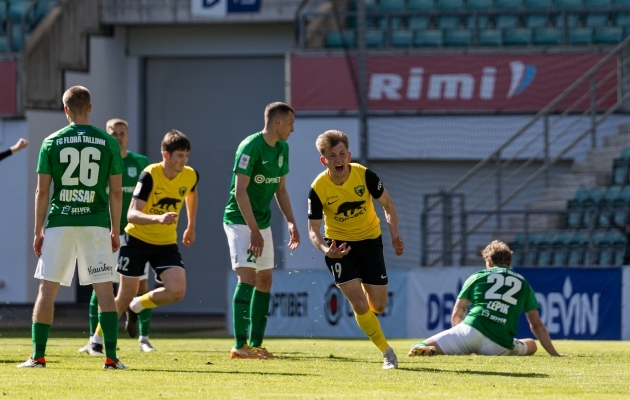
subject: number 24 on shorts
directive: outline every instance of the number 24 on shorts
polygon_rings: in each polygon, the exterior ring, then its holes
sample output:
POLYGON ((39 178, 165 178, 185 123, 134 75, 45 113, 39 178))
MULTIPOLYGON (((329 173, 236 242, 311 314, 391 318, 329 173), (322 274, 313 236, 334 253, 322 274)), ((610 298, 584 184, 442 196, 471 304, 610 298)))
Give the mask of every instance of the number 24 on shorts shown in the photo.
POLYGON ((247 252, 248 256, 247 258, 247 262, 256 263, 256 259, 253 255, 252 251, 248 249, 247 252))

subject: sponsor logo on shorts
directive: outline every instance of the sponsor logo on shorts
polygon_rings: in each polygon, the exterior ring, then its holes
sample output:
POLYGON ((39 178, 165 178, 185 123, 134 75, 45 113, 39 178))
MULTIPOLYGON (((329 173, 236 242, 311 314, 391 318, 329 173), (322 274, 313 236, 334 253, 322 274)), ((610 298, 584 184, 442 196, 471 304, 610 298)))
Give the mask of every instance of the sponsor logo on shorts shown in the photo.
POLYGON ((114 270, 113 266, 108 265, 102 262, 99 262, 99 266, 95 267, 91 266, 88 266, 88 271, 89 275, 101 275, 105 273, 112 274, 114 270))

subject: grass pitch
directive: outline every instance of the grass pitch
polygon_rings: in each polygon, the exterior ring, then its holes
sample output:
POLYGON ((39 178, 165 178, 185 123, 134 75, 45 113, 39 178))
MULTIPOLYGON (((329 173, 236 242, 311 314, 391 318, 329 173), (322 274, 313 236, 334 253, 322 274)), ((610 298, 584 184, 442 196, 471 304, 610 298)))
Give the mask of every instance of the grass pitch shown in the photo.
POLYGON ((235 360, 228 358, 232 340, 228 338, 204 338, 173 334, 153 337, 151 342, 159 351, 146 354, 140 352, 136 341, 121 335, 119 356, 131 369, 123 371, 102 371, 103 358, 78 354, 77 349, 86 343, 85 336, 53 330, 48 344, 46 369, 16 369, 17 364, 27 359, 32 349, 28 331, 20 334, 5 332, 0 339, 0 397, 22 399, 125 399, 200 398, 204 399, 259 398, 294 399, 355 399, 446 398, 450 399, 493 398, 510 399, 533 398, 537 399, 558 398, 630 398, 630 342, 555 341, 560 352, 573 354, 573 358, 552 358, 543 351, 529 357, 448 356, 406 358, 406 352, 414 341, 410 339, 389 340, 399 358, 399 369, 383 371, 381 353, 367 340, 283 339, 266 339, 265 346, 281 358, 272 360, 235 360))

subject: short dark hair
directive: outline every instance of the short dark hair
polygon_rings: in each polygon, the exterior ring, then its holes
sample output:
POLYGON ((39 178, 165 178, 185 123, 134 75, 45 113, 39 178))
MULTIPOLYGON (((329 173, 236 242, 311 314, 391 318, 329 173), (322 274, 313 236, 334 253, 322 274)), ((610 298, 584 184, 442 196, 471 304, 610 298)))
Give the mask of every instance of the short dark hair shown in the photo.
POLYGON ((336 146, 340 143, 342 143, 346 146, 346 150, 349 150, 349 140, 346 134, 340 131, 336 130, 329 130, 321 134, 320 134, 316 140, 316 147, 324 157, 326 150, 336 146))
POLYGON ((508 245, 503 242, 498 240, 494 240, 482 251, 482 255, 485 260, 490 260, 493 265, 502 265, 510 267, 512 262, 512 252, 508 245))
POLYGON ((270 122, 279 117, 285 117, 289 113, 295 114, 294 109, 288 105, 282 102, 274 102, 267 105, 264 112, 264 118, 266 123, 270 122))
POLYGON ((85 115, 88 111, 89 107, 91 103, 91 98, 90 93, 88 89, 82 86, 73 86, 66 90, 62 98, 64 106, 68 108, 73 114, 80 115, 85 115))
POLYGON ((161 150, 167 152, 171 154, 175 151, 181 150, 184 151, 190 151, 191 145, 189 140, 185 134, 175 129, 173 129, 166 133, 161 143, 161 150))

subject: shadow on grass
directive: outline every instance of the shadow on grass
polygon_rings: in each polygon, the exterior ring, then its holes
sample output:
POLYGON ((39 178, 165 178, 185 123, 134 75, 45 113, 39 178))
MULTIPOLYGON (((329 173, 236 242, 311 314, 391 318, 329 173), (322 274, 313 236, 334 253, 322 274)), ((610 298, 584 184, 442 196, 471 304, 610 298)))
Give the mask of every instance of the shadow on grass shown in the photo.
POLYGON ((512 377, 521 378, 547 378, 550 376, 546 374, 536 373, 529 373, 507 372, 485 371, 481 371, 468 369, 460 370, 448 370, 435 368, 419 367, 415 368, 403 367, 399 367, 398 370, 412 372, 446 373, 463 374, 477 375, 496 376, 512 377))

